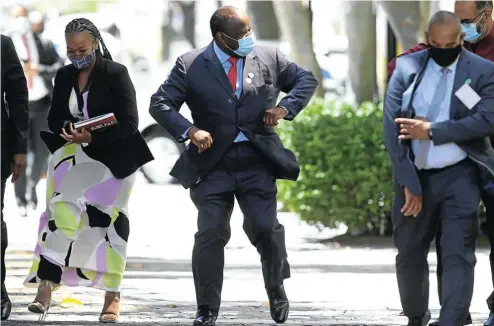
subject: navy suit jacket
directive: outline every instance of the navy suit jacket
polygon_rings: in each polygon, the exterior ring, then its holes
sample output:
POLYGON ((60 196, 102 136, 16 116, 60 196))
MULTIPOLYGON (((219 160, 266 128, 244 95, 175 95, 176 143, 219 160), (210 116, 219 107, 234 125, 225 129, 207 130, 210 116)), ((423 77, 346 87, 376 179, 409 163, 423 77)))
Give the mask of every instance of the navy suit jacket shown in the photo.
POLYGON ((267 109, 277 106, 284 106, 290 112, 284 119, 291 120, 308 104, 319 84, 313 74, 292 63, 277 49, 263 46, 255 46, 253 52, 246 57, 244 63, 244 77, 242 95, 237 98, 211 44, 205 48, 189 52, 179 57, 168 78, 151 98, 150 113, 156 121, 172 135, 179 142, 187 141, 182 136, 186 130, 193 125, 210 133, 213 139, 213 146, 199 155, 197 146, 191 144, 181 156, 170 173, 179 180, 186 189, 199 182, 218 162, 234 141, 241 130, 255 147, 269 159, 276 167, 275 177, 285 179, 296 180, 300 170, 294 154, 284 147, 274 128, 265 126, 263 122, 264 113, 267 109), (185 101, 191 111, 193 122, 189 121, 179 113, 180 108, 185 101), (281 90, 287 94, 278 104, 277 100, 281 90), (250 83, 245 80, 248 76, 252 76, 250 83))
MULTIPOLYGON (((439 145, 454 142, 467 153, 469 158, 476 162, 480 169, 484 185, 490 181, 494 175, 494 153, 488 137, 494 133, 494 63, 463 49, 460 55, 455 76, 451 100, 450 120, 433 124, 431 128, 433 143, 439 145), (455 93, 467 80, 471 81, 470 86, 482 99, 470 110, 456 97, 455 93)), ((410 118, 414 116, 414 111, 411 104, 416 83, 421 71, 427 62, 428 56, 428 49, 397 58, 397 65, 389 82, 384 101, 384 133, 386 148, 391 158, 395 180, 400 186, 407 187, 414 195, 421 195, 422 191, 409 142, 398 142, 399 128, 394 119, 400 117, 410 118)))

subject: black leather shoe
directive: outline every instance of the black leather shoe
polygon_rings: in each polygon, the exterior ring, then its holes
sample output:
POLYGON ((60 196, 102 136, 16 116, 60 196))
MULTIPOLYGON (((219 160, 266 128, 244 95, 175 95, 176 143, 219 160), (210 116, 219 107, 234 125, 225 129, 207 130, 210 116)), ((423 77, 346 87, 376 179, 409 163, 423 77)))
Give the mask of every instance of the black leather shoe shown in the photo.
POLYGON ((1 289, 1 321, 4 321, 8 319, 10 315, 12 306, 11 307, 11 302, 10 300, 4 284, 2 284, 1 289))
POLYGON ((489 316, 485 323, 484 322, 484 326, 494 326, 494 312, 490 312, 489 316))
POLYGON ((289 314, 289 302, 284 289, 284 285, 279 285, 281 286, 270 288, 266 288, 269 300, 270 312, 272 319, 277 323, 285 323, 288 318, 289 314))
POLYGON ((440 325, 439 318, 438 318, 433 321, 429 323, 429 326, 438 326, 440 325))
POLYGON ((214 326, 218 315, 217 313, 212 311, 208 309, 199 309, 196 315, 196 317, 193 323, 194 326, 201 325, 214 326))
POLYGON ((431 314, 429 310, 427 310, 425 314, 421 317, 413 318, 409 318, 408 326, 426 326, 429 322, 431 318, 431 314))
MULTIPOLYGON (((464 325, 471 325, 473 323, 472 318, 470 312, 469 314, 466 321, 465 321, 464 325)), ((439 319, 434 320, 433 322, 429 323, 429 326, 437 326, 441 325, 439 323, 439 319)))

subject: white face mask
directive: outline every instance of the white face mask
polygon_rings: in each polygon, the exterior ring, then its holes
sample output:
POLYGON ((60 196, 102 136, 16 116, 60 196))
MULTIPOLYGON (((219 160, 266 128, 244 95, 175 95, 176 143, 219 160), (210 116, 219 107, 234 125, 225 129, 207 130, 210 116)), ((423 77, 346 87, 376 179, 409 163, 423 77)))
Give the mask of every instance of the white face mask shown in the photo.
POLYGON ((29 31, 31 30, 31 26, 30 22, 27 17, 16 17, 12 23, 13 25, 13 31, 14 31, 21 34, 25 34, 29 31))

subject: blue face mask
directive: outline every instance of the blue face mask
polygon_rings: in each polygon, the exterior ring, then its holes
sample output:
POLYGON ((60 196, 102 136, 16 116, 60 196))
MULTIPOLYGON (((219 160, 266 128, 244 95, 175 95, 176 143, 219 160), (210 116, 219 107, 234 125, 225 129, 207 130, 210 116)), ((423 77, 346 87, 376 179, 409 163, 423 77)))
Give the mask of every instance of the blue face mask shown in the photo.
POLYGON ((481 35, 482 34, 477 31, 477 24, 475 23, 470 23, 468 26, 464 25, 462 25, 462 32, 465 33, 465 41, 470 42, 468 43, 473 43, 479 39, 481 35))
POLYGON ((235 50, 230 48, 230 50, 240 57, 244 57, 251 53, 254 47, 255 43, 255 41, 253 35, 251 34, 243 38, 238 40, 234 39, 227 35, 223 33, 222 34, 228 38, 237 42, 238 42, 239 47, 235 50))
POLYGON ((94 49, 91 53, 84 55, 73 56, 69 56, 69 60, 71 61, 75 68, 79 69, 77 70, 82 70, 88 68, 94 60, 95 58, 95 52, 94 49))
POLYGON ((477 22, 475 23, 462 24, 462 32, 465 33, 465 41, 469 42, 470 43, 474 43, 479 40, 483 33, 485 29, 485 25, 481 32, 480 31, 479 33, 477 28, 479 24, 483 14, 482 14, 477 22))

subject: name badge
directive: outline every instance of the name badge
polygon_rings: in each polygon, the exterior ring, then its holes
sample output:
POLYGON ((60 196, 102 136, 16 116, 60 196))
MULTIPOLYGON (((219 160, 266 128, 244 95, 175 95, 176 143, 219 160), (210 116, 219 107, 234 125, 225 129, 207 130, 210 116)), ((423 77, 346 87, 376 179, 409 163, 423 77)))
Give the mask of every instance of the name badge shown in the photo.
POLYGON ((481 97, 470 87, 469 83, 465 83, 463 86, 458 89, 455 93, 456 97, 470 110, 481 100, 481 97))

